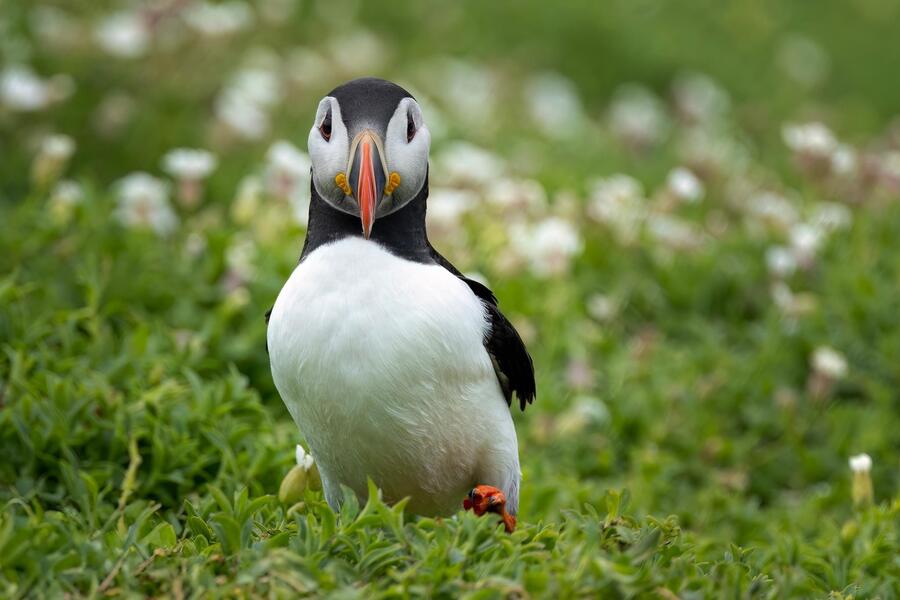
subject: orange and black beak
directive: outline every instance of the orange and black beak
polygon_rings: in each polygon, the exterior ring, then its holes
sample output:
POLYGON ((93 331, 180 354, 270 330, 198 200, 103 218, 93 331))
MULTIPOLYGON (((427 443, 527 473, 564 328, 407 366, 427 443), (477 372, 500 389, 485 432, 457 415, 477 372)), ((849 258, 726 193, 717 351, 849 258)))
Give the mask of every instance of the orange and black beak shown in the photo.
POLYGON ((368 240, 374 223, 377 206, 382 199, 387 181, 383 145, 379 136, 371 130, 367 129, 358 134, 353 141, 350 152, 350 162, 348 170, 348 182, 359 207, 359 214, 364 235, 368 240))

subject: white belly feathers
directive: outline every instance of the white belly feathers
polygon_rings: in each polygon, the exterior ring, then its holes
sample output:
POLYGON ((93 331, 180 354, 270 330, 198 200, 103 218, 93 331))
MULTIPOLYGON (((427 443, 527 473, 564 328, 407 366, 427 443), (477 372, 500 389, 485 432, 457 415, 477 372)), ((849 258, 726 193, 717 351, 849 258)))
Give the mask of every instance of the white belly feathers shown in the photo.
POLYGON ((295 269, 275 303, 268 326, 268 345, 274 381, 287 407, 305 437, 318 464, 329 503, 339 503, 341 483, 365 497, 367 476, 372 478, 390 501, 411 496, 410 510, 422 514, 448 514, 458 510, 467 491, 475 484, 495 485, 505 491, 513 513, 517 505, 519 470, 516 438, 512 420, 483 341, 488 326, 483 305, 464 282, 439 265, 420 264, 397 257, 373 242, 349 237, 316 249, 295 269))

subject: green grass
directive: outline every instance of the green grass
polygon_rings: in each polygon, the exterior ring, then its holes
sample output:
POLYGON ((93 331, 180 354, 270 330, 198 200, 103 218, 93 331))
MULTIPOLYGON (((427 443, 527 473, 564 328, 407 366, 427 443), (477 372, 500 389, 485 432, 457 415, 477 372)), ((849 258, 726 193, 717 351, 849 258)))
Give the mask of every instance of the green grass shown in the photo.
MULTIPOLYGON (((63 50, 36 42, 27 2, 4 9, 2 45, 6 65, 24 57, 40 74, 70 73, 77 87, 68 101, 35 114, 0 111, 0 597, 405 597, 900 598, 900 205, 896 188, 867 183, 851 190, 798 168, 780 139, 783 121, 824 119, 847 141, 877 159, 899 145, 889 126, 900 88, 880 61, 896 55, 897 40, 879 33, 897 10, 887 1, 785 5, 744 1, 720 11, 717 3, 530 4, 517 10, 475 1, 448 8, 400 3, 349 11, 340 27, 311 2, 279 25, 263 22, 227 41, 188 40, 135 61, 108 58, 85 40, 63 50), (237 183, 246 175, 265 175, 265 151, 272 139, 287 138, 302 148, 317 99, 345 75, 334 69, 310 87, 291 85, 272 113, 272 131, 256 143, 222 140, 209 113, 227 75, 263 45, 282 58, 300 44, 329 56, 328 40, 353 27, 371 30, 388 49, 379 74, 411 83, 443 113, 446 132, 434 137, 436 157, 455 139, 477 143, 509 161, 509 176, 537 179, 551 196, 550 208, 523 216, 530 224, 554 213, 574 222, 584 246, 564 274, 545 278, 503 258, 514 238, 508 223, 523 218, 488 203, 494 191, 479 189, 479 203, 451 235, 435 236, 438 247, 463 270, 486 274, 505 311, 526 335, 536 366, 539 398, 525 413, 515 412, 524 475, 518 531, 508 536, 491 518, 420 519, 372 498, 362 507, 351 499, 335 515, 314 490, 290 508, 276 499, 301 437, 274 390, 265 349, 265 314, 297 260, 304 233, 283 205, 266 193, 248 219, 232 208, 237 183), (705 200, 663 211, 703 231, 704 244, 681 251, 643 231, 630 243, 584 215, 592 178, 626 171, 656 195, 669 169, 683 163, 687 126, 676 119, 666 140, 638 154, 613 139, 602 114, 618 83, 637 80, 659 94, 671 117, 669 85, 684 70, 706 71, 730 93, 732 106, 718 130, 747 155, 704 176, 705 200), (138 169, 158 173, 161 156, 174 146, 210 147, 221 159, 200 208, 177 207, 181 224, 169 238, 123 227, 112 217, 117 201, 112 182, 138 169), (849 206, 853 224, 827 237, 811 266, 785 278, 791 289, 813 301, 794 316, 773 302, 765 249, 787 243, 787 232, 760 225, 749 212, 744 188, 782 191, 803 216, 827 199, 849 206), (531 74, 548 68, 572 78, 591 124, 562 140, 548 139, 530 122, 519 91, 531 74), (450 53, 495 72, 497 110, 480 125, 455 112, 421 62, 450 53), (79 146, 64 175, 81 183, 85 198, 66 215, 54 211, 50 186, 30 180, 35 141, 52 131, 70 134, 79 146), (830 76, 807 89, 779 72, 769 47, 793 32, 808 35, 830 56, 830 76), (123 130, 107 135, 96 130, 96 108, 113 88, 131 95, 136 110, 123 130), (821 346, 835 347, 847 358, 847 374, 816 394, 809 357, 821 346), (871 454, 874 502, 853 503, 850 455, 871 454), (232 251, 252 241, 251 273, 235 283, 232 251), (609 320, 590 315, 590 299, 601 292, 617 306, 609 320), (590 366, 586 381, 570 376, 580 363, 590 366), (555 194, 574 191, 574 207, 555 194)), ((72 13, 83 27, 108 9, 79 1, 72 13)))

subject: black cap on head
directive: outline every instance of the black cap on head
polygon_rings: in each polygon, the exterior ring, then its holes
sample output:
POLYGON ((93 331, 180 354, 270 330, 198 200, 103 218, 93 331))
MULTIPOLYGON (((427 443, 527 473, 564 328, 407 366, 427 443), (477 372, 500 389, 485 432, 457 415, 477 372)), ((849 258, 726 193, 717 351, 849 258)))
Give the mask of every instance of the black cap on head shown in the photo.
POLYGON ((327 95, 335 98, 339 102, 342 118, 352 138, 360 129, 371 128, 384 137, 386 128, 401 99, 413 96, 402 87, 390 81, 372 77, 354 79, 337 87, 327 95))

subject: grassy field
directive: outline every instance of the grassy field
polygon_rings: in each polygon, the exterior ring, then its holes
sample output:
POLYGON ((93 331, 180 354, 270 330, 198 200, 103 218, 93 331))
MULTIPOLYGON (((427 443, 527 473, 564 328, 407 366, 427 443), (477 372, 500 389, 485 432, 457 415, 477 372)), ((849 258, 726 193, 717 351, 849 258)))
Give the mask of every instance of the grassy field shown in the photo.
POLYGON ((898 5, 890 0, 771 2, 390 2, 264 0, 216 4, 171 0, 143 4, 4 0, 0 14, 0 597, 427 597, 900 598, 900 158, 898 5), (318 491, 296 489, 300 502, 280 502, 278 491, 302 439, 273 387, 265 346, 265 315, 300 255, 309 185, 305 140, 317 102, 335 84, 366 73, 397 80, 417 95, 432 133, 430 223, 432 242, 461 269, 485 278, 526 340, 537 369, 538 399, 525 413, 515 412, 524 475, 519 529, 509 536, 489 518, 420 519, 373 499, 331 512, 318 491))

